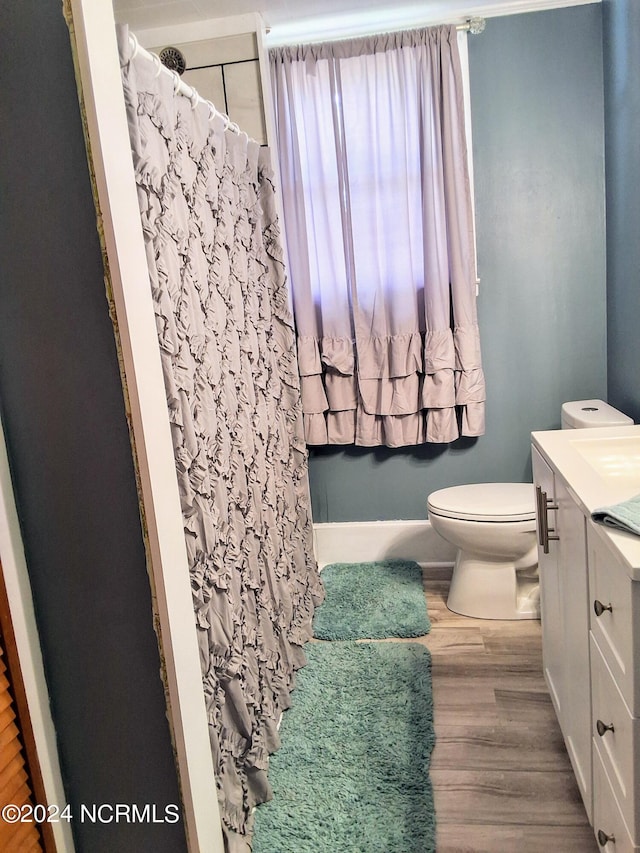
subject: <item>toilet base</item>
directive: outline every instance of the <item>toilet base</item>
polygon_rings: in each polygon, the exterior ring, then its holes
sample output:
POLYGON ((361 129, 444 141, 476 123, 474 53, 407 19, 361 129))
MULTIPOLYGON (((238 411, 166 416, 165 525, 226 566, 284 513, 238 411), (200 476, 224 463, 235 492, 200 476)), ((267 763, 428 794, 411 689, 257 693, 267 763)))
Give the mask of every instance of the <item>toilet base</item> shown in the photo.
POLYGON ((503 620, 539 619, 539 582, 535 565, 523 570, 511 562, 490 561, 459 551, 456 559, 447 602, 448 609, 459 614, 476 618, 503 620))

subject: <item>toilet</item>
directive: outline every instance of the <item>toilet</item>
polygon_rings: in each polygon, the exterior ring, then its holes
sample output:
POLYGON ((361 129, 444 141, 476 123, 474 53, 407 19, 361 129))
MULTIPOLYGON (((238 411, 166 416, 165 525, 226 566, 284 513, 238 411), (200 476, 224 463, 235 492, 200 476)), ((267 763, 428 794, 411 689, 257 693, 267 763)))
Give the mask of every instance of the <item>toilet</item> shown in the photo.
MULTIPOLYGON (((471 617, 502 620, 533 619, 539 617, 539 585, 538 581, 535 494, 532 483, 486 483, 450 487, 433 492, 428 497, 429 519, 434 530, 457 549, 457 553, 447 603, 448 608, 454 612, 471 617)), ((562 429, 633 425, 633 420, 601 400, 583 400, 563 403, 561 417, 562 429)))

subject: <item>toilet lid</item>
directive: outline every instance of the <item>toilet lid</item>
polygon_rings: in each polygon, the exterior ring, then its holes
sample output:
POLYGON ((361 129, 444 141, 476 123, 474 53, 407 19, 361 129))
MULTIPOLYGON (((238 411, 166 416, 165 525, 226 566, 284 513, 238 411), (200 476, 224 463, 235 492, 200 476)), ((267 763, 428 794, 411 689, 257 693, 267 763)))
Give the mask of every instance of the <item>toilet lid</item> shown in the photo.
POLYGON ((487 483, 456 486, 436 491, 429 495, 428 502, 429 511, 437 515, 464 520, 503 522, 508 521, 527 521, 535 519, 535 496, 533 484, 511 483, 487 483))

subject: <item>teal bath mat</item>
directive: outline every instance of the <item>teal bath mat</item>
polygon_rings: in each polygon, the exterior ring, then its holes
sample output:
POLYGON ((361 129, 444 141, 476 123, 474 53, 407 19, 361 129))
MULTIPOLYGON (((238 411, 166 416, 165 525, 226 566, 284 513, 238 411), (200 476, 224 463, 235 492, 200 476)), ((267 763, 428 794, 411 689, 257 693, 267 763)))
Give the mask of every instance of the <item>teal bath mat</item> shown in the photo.
POLYGON ((432 788, 428 773, 434 740, 429 649, 416 643, 311 643, 305 647, 309 663, 297 673, 292 707, 285 712, 281 730, 282 746, 270 759, 269 775, 275 798, 256 809, 252 853, 433 853, 435 849, 435 820, 432 788))
POLYGON ((337 563, 326 566, 321 573, 326 593, 325 601, 316 611, 314 619, 314 636, 319 639, 332 640, 399 638, 418 637, 428 633, 431 627, 422 582, 422 573, 418 564, 412 561, 388 560, 368 563, 337 563))

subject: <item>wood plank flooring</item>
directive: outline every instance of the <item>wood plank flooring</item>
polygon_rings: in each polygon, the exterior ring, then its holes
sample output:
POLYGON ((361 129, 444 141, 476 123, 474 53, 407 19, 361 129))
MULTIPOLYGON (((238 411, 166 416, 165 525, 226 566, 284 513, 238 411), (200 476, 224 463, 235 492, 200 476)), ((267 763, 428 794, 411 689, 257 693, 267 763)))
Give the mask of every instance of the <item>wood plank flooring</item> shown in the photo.
POLYGON ((512 621, 477 620, 454 614, 445 607, 451 569, 425 568, 424 583, 432 629, 429 635, 416 641, 425 644, 432 652, 434 711, 436 739, 431 772, 437 816, 437 852, 445 853, 597 853, 598 846, 588 822, 542 673, 540 622, 532 620, 512 621))

